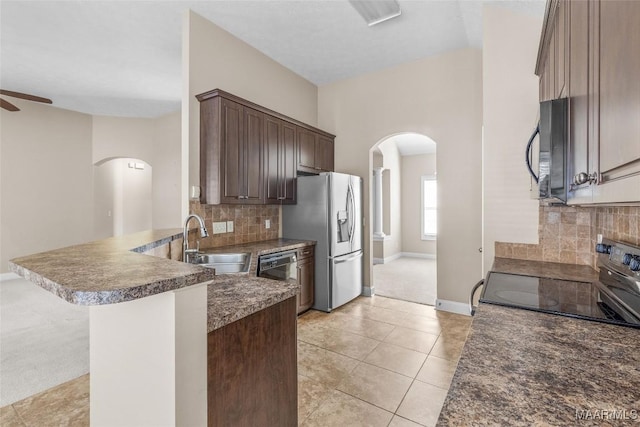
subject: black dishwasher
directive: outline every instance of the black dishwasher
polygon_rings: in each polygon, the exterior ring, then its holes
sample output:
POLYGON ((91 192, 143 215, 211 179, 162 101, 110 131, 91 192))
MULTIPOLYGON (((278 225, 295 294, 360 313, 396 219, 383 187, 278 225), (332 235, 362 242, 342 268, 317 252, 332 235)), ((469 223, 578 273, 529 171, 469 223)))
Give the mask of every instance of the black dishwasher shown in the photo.
POLYGON ((296 250, 280 252, 260 256, 258 263, 258 276, 275 280, 284 281, 292 281, 297 282, 297 254, 296 250))

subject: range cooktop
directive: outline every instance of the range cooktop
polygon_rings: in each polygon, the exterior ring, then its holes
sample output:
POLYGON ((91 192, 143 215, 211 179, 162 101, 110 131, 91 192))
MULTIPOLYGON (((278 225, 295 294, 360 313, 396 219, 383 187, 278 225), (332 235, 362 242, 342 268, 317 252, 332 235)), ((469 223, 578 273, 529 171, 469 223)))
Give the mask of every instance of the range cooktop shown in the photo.
POLYGON ((598 282, 579 282, 489 271, 479 302, 525 309, 640 328, 640 248, 612 241, 603 241, 596 249, 600 255, 598 263, 600 274, 598 282))

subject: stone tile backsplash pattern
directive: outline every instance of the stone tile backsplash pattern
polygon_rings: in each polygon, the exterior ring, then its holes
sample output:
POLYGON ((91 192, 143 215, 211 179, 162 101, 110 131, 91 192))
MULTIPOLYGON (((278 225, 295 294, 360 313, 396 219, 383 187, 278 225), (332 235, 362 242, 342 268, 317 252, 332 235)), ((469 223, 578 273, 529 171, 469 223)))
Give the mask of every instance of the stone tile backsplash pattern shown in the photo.
POLYGON ((571 207, 545 206, 541 205, 539 215, 539 244, 527 244, 495 242, 495 256, 500 257, 530 260, 558 262, 572 264, 589 265, 595 268, 597 256, 594 250, 598 233, 606 238, 621 241, 640 246, 640 207, 571 207))
MULTIPOLYGON (((274 239, 279 238, 280 207, 271 205, 203 205, 196 201, 190 201, 190 212, 202 216, 209 232, 209 237, 196 239, 196 233, 192 232, 189 237, 190 247, 195 247, 195 240, 200 240, 200 249, 212 248, 230 245, 274 239), (234 231, 229 233, 213 234, 213 221, 234 221, 234 231), (270 229, 265 228, 265 222, 268 218, 272 224, 270 229)), ((191 227, 195 227, 195 221, 191 227)))

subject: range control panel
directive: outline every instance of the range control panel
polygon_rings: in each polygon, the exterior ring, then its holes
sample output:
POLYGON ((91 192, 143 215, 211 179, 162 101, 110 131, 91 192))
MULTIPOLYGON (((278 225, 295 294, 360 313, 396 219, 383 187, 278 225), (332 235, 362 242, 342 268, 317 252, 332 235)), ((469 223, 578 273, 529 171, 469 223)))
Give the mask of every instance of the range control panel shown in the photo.
POLYGON ((602 242, 596 245, 596 251, 599 255, 599 264, 613 267, 621 273, 630 276, 634 276, 640 280, 640 247, 622 242, 618 242, 602 238, 602 242))

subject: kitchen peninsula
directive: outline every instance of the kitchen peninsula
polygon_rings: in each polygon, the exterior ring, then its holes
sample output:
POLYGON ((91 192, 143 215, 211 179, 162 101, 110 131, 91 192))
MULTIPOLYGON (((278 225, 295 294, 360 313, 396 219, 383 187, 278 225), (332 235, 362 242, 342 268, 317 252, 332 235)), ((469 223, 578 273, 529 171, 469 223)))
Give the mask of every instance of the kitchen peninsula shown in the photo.
MULTIPOLYGON (((255 384, 261 393, 267 393, 273 406, 270 416, 279 409, 277 403, 291 405, 294 411, 285 411, 282 425, 296 425, 296 296, 299 288, 294 283, 274 281, 249 275, 214 276, 214 270, 145 254, 164 245, 180 247, 182 229, 148 231, 77 245, 10 260, 10 270, 71 303, 90 306, 90 344, 91 388, 90 409, 91 425, 205 425, 212 422, 211 403, 211 376, 227 373, 231 368, 223 362, 235 358, 240 369, 259 375, 260 371, 248 365, 256 351, 266 351, 255 343, 267 348, 271 364, 279 366, 280 374, 292 376, 293 381, 270 382, 249 377, 245 382, 255 384), (231 343, 229 332, 235 336, 244 332, 243 338, 231 343), (295 390, 284 392, 276 388, 292 384, 295 390)), ((226 399, 240 398, 237 393, 226 399)))

